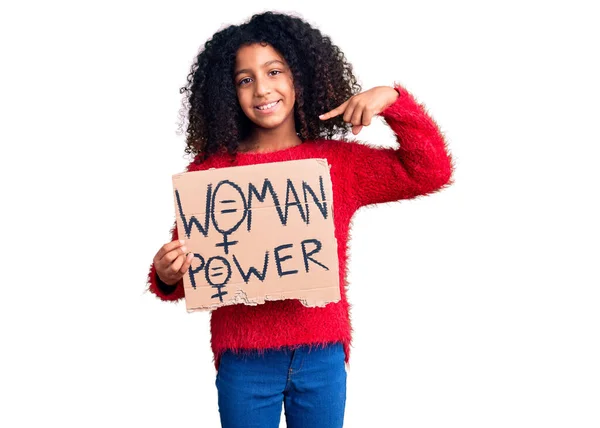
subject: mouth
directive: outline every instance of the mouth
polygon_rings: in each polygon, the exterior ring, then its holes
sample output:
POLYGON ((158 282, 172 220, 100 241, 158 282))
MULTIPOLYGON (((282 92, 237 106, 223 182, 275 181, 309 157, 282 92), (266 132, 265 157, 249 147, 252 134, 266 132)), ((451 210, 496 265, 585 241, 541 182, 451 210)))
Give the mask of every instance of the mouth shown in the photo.
POLYGON ((262 113, 268 113, 273 111, 277 108, 281 101, 282 100, 277 100, 279 101, 276 101, 265 104, 260 105, 255 107, 255 109, 262 113))

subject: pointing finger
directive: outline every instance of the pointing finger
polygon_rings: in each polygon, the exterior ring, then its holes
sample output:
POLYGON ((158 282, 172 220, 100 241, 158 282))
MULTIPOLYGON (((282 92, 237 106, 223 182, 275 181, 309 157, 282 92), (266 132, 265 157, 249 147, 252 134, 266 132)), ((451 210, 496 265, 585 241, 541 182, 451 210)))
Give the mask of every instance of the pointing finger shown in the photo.
POLYGON ((319 116, 320 120, 326 120, 337 116, 345 112, 345 110, 349 102, 349 100, 347 100, 339 106, 332 110, 319 116))

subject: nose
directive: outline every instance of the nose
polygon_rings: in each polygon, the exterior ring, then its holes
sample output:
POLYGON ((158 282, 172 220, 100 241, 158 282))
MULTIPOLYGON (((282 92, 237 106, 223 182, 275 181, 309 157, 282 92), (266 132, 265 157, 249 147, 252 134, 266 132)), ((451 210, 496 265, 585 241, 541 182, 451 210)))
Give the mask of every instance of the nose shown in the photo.
POLYGON ((270 94, 271 90, 268 80, 268 79, 261 77, 255 79, 255 96, 259 97, 263 97, 269 94, 270 94))

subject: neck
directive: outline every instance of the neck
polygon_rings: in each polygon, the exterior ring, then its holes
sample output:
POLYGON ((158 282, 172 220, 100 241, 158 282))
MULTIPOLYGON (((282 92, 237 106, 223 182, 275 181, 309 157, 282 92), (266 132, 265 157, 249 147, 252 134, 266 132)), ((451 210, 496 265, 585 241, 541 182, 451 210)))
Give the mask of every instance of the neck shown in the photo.
POLYGON ((285 127, 286 129, 277 128, 273 129, 255 128, 250 136, 244 141, 240 143, 239 152, 251 152, 264 153, 278 151, 301 144, 301 140, 296 133, 294 128, 285 127))

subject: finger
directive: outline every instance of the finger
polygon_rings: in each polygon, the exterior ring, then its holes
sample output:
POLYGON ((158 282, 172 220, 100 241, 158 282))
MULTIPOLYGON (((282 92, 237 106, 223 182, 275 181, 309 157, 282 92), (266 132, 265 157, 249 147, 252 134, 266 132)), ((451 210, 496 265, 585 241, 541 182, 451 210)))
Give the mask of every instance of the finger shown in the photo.
POLYGON ((188 251, 187 247, 184 244, 182 247, 176 248, 172 250, 166 254, 164 256, 158 263, 166 267, 170 266, 177 258, 181 256, 185 257, 187 255, 188 251))
POLYGON ((320 120, 326 120, 337 116, 345 112, 345 110, 350 100, 350 99, 343 103, 339 106, 332 110, 319 116, 320 120))
POLYGON ((345 101, 345 103, 326 113, 320 116, 319 115, 320 120, 327 120, 331 118, 335 117, 343 113, 344 113, 347 104, 345 101))
POLYGON ((155 262, 157 262, 161 260, 165 255, 171 251, 184 245, 186 241, 182 240, 174 240, 162 246, 155 256, 155 262))
POLYGON ((356 108, 357 107, 355 103, 349 103, 344 114, 343 119, 346 123, 350 123, 352 122, 352 118, 356 108))
POLYGON ((365 109, 363 112, 362 121, 362 125, 367 126, 368 126, 371 124, 372 118, 374 115, 374 110, 370 109, 365 109))
POLYGON ((174 261, 179 257, 185 257, 186 253, 181 250, 186 250, 186 246, 182 246, 171 251, 164 255, 159 261, 155 263, 155 265, 158 271, 163 272, 171 273, 171 267, 174 261))
POLYGON ((363 126, 364 125, 356 125, 352 127, 352 132, 355 136, 356 135, 362 130, 363 126))
POLYGON ((178 274, 183 264, 186 259, 186 255, 180 254, 173 262, 169 267, 169 271, 170 275, 178 274))
POLYGON ((359 126, 362 125, 363 116, 364 112, 364 107, 360 105, 358 105, 354 110, 350 120, 350 123, 355 126, 359 126))
POLYGON ((179 271, 180 274, 185 274, 189 268, 191 264, 192 259, 194 258, 194 254, 192 253, 188 253, 187 257, 186 257, 184 262, 181 267, 179 271))

